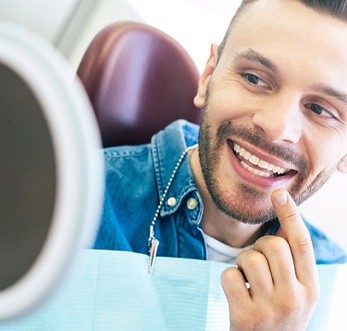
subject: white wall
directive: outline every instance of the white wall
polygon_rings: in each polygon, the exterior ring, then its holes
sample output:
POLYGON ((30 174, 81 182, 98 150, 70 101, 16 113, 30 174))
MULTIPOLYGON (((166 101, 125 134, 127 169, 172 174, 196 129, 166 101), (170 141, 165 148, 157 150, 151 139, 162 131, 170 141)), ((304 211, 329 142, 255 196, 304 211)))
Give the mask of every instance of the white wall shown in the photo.
POLYGON ((71 64, 75 67, 79 64, 81 58, 86 48, 93 36, 105 26, 115 21, 124 20, 134 20, 148 23, 164 31, 176 39, 184 46, 194 59, 200 71, 202 71, 209 55, 209 52, 211 43, 220 43, 222 38, 231 18, 239 4, 240 0, 197 0, 99 0, 88 20, 83 31, 79 36, 78 42, 67 56, 71 64))
POLYGON ((323 188, 301 206, 302 213, 307 217, 310 222, 321 229, 338 243, 347 251, 347 175, 336 172, 330 179, 323 188))
POLYGON ((65 26, 70 19, 70 15, 78 4, 79 0, 62 0, 58 1, 36 0, 0 0, 0 19, 14 22, 26 26, 36 33, 53 43, 59 38, 65 26))

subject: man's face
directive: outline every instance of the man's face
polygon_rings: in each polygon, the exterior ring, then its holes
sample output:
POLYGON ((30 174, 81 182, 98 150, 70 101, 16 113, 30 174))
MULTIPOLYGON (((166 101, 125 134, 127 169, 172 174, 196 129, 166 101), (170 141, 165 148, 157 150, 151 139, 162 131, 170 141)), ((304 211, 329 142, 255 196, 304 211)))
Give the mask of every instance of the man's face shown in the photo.
POLYGON ((202 170, 207 187, 217 207, 230 216, 247 223, 261 223, 275 217, 269 197, 275 188, 284 187, 290 192, 298 204, 305 200, 325 183, 347 152, 347 24, 308 8, 296 1, 282 0, 277 1, 259 0, 246 9, 234 24, 219 63, 215 66, 216 52, 212 55, 200 82, 205 89, 200 89, 195 101, 199 107, 205 102, 205 108, 201 128, 199 151, 202 170))

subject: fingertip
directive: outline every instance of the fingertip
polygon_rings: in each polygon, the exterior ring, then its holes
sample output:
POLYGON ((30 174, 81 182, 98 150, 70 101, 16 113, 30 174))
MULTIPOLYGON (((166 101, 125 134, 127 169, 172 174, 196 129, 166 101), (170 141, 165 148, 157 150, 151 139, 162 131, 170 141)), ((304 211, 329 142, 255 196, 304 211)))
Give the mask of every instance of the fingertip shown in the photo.
POLYGON ((272 193, 272 197, 273 203, 279 206, 283 206, 287 204, 289 199, 289 194, 285 189, 279 188, 281 189, 277 189, 272 193))

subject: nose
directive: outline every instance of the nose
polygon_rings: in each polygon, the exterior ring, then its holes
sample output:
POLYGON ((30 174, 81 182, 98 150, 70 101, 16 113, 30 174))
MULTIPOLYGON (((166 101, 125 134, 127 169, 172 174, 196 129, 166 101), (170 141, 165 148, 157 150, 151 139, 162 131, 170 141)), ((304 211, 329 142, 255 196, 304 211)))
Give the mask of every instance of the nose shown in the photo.
POLYGON ((294 144, 298 143, 301 138, 303 128, 304 120, 300 105, 300 100, 298 97, 285 95, 281 94, 271 98, 263 104, 253 113, 252 120, 255 127, 267 140, 276 143, 282 143, 284 142, 294 144))

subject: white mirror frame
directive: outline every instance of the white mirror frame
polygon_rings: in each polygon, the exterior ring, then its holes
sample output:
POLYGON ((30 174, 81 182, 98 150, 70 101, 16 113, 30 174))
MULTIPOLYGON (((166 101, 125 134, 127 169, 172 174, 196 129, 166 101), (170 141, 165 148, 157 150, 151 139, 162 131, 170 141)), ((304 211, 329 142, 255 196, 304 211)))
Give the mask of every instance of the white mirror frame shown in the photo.
MULTIPOLYGON (((52 136, 56 166, 57 180, 57 188, 51 225, 41 252, 32 266, 22 278, 11 286, 0 292, 0 320, 11 319, 23 314, 36 306, 44 300, 58 284, 77 256, 80 249, 91 247, 99 223, 102 206, 104 183, 104 172, 101 145, 101 140, 90 102, 80 82, 75 78, 75 74, 60 53, 44 40, 33 33, 21 27, 3 21, 0 25, 0 62, 12 70, 28 84, 41 106, 52 136)), ((0 78, 0 85, 5 84, 0 78)))

